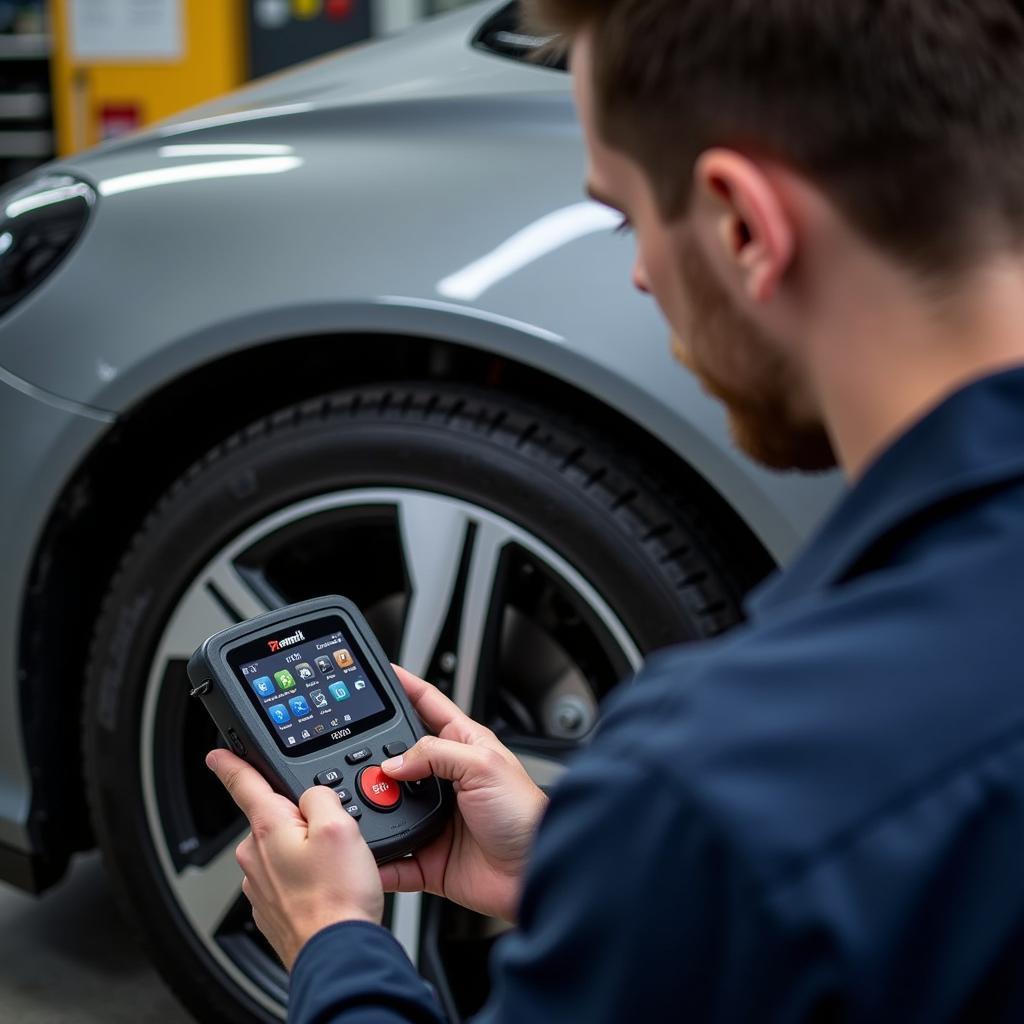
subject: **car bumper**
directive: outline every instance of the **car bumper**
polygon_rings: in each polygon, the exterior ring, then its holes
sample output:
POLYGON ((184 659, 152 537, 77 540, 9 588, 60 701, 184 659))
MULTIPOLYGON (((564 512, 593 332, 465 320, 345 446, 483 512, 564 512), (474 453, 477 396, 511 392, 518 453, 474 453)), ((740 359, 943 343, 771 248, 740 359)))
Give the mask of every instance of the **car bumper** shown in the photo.
MULTIPOLYGON (((22 694, 32 683, 32 666, 21 664, 23 607, 38 546, 57 497, 82 456, 109 427, 113 416, 50 395, 0 369, 0 475, 5 499, 0 504, 0 539, 4 570, 0 580, 0 877, 28 888, 35 888, 40 866, 33 864, 32 778, 35 767, 27 761, 22 724, 22 694)), ((55 715, 59 715, 64 693, 52 694, 55 715)), ((81 680, 68 679, 66 686, 81 686, 81 680)))

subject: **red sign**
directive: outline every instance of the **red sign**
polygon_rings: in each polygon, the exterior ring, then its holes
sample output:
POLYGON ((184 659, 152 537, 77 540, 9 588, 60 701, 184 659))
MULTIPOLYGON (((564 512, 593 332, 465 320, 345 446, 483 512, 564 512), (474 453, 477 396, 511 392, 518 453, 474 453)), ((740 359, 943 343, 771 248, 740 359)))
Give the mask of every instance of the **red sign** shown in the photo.
POLYGON ((122 136, 134 131, 142 126, 142 114, 140 104, 131 102, 119 102, 115 103, 104 103, 99 109, 99 117, 100 139, 105 140, 122 136))

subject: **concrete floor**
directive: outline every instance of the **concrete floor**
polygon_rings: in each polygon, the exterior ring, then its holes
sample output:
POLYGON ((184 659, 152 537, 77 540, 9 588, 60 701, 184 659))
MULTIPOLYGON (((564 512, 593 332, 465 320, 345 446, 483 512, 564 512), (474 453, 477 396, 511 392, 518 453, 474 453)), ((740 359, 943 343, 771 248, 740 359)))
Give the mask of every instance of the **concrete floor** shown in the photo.
POLYGON ((164 986, 116 910, 105 873, 96 855, 80 856, 63 882, 38 900, 0 883, 0 1023, 13 1024, 187 1024, 193 1021, 164 986))

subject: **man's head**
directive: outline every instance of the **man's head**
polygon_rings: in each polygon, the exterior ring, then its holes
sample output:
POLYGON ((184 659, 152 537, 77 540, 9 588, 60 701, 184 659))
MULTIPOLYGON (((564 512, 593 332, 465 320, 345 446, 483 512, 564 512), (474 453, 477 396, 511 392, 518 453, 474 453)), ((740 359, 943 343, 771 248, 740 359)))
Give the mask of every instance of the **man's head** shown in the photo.
POLYGON ((756 458, 776 468, 825 469, 833 460, 808 346, 814 317, 827 312, 819 298, 829 289, 827 262, 845 270, 852 249, 893 267, 924 294, 941 290, 994 252, 1017 247, 1024 236, 1024 1, 1003 0, 527 0, 530 20, 569 41, 579 109, 588 144, 590 188, 595 197, 622 210, 637 233, 636 285, 655 296, 675 330, 677 354, 728 407, 738 442, 756 458))

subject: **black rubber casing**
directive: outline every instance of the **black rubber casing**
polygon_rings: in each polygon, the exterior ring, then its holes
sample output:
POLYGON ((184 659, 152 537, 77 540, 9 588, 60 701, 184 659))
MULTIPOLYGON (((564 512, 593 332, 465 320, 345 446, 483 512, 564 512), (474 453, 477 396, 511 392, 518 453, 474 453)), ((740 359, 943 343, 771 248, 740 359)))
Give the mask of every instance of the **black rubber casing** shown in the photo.
POLYGON ((394 809, 378 810, 364 799, 356 783, 361 771, 384 760, 383 745, 404 742, 408 747, 427 734, 397 678, 386 655, 358 608, 345 597, 329 596, 290 605, 232 626, 208 638, 191 657, 186 668, 192 686, 229 746, 262 774, 276 791, 296 802, 322 770, 338 769, 344 778, 335 786, 348 790, 361 812, 358 824, 378 863, 401 857, 427 843, 441 832, 452 810, 453 796, 450 784, 431 776, 415 787, 400 783, 401 799, 394 809), (310 754, 285 756, 280 752, 267 726, 251 703, 228 661, 228 653, 264 636, 272 637, 323 615, 337 615, 360 650, 367 668, 386 691, 396 711, 387 721, 310 754), (356 766, 346 763, 346 754, 368 747, 373 756, 356 766))

